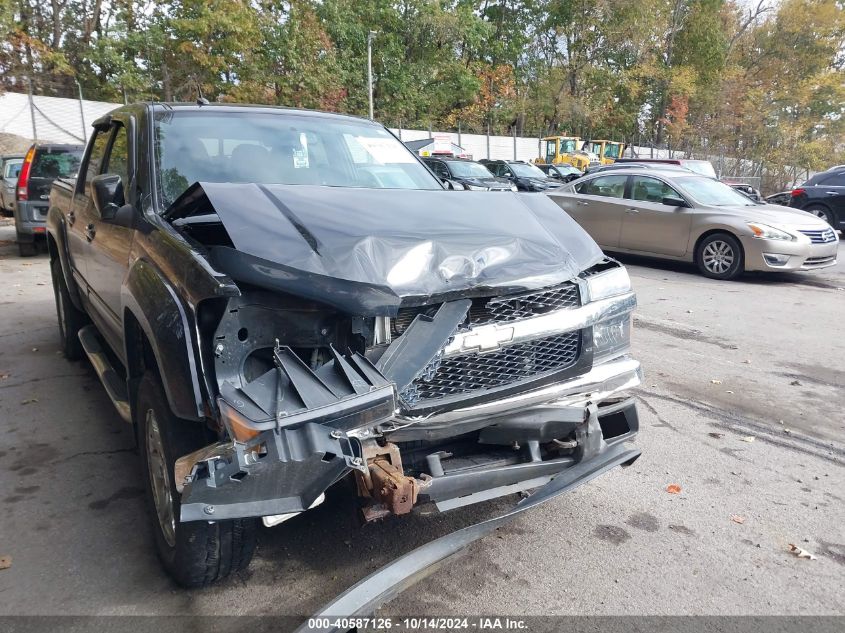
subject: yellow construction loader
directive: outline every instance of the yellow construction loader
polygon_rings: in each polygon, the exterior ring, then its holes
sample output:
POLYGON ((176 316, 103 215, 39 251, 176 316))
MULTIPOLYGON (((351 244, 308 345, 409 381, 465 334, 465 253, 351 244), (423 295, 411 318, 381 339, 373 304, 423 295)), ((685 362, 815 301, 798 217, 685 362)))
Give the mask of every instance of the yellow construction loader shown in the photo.
POLYGON ((584 142, 580 137, 564 136, 549 136, 541 139, 544 151, 542 156, 535 160, 535 163, 544 164, 569 164, 582 171, 599 164, 598 156, 584 151, 584 142))
POLYGON ((605 165, 614 163, 616 159, 620 158, 626 147, 626 143, 601 139, 599 140, 589 140, 584 143, 583 148, 584 151, 597 155, 601 164, 605 165))

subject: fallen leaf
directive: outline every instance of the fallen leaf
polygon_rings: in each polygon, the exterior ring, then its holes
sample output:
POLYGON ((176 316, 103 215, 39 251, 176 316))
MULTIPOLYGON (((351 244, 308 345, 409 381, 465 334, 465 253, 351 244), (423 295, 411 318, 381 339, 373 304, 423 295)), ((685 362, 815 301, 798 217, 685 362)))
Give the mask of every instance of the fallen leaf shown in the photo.
POLYGON ((751 364, 751 360, 747 359, 743 361, 743 364, 751 364))
POLYGON ((787 428, 784 428, 783 431, 787 434, 791 434, 791 430, 787 428))
POLYGON ((8 378, 11 375, 7 373, 0 373, 0 380, 4 380, 8 378))
POLYGON ((32 399, 28 399, 21 401, 22 406, 23 405, 25 405, 38 402, 38 399, 36 398, 30 398, 32 399))
POLYGON ((671 494, 680 494, 681 490, 680 486, 676 484, 671 484, 667 486, 666 491, 671 494))
POLYGON ((790 382, 791 387, 792 386, 800 386, 803 384, 798 380, 794 380, 790 382))
POLYGON ((816 560, 816 557, 811 553, 791 543, 789 544, 790 552, 799 558, 805 558, 811 560, 816 560))
POLYGON ((721 385, 722 383, 722 381, 717 379, 711 379, 711 384, 717 385, 721 385))
POLYGON ((740 438, 741 441, 745 442, 750 443, 754 442, 755 438, 754 436, 748 436, 740 438))
POLYGON ((32 347, 32 352, 37 352, 38 350, 37 346, 36 348, 35 346, 33 349, 32 347))
POLYGON ((726 393, 729 394, 733 394, 734 392, 730 390, 726 390, 726 393))
POLYGON ((707 434, 711 437, 713 437, 719 439, 720 439, 725 436, 724 435, 723 433, 713 432, 711 432, 707 434))
POLYGON ((745 520, 745 517, 738 515, 731 515, 730 519, 734 522, 740 524, 744 524, 745 520))
POLYGON ((0 570, 6 569, 10 568, 12 564, 12 560, 11 556, 5 555, 0 557, 0 570))

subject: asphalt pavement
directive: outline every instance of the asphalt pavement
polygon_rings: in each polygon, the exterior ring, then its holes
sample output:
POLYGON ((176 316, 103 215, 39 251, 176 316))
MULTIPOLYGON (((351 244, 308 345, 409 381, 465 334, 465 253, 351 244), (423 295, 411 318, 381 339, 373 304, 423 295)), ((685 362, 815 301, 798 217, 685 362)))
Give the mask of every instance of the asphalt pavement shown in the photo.
MULTIPOLYGON (((845 306, 845 265, 807 274, 754 274, 732 283, 700 278, 691 266, 624 257, 639 297, 633 348, 647 377, 639 391, 642 457, 628 469, 618 469, 514 520, 382 608, 383 615, 559 614, 598 615, 702 615, 845 614, 845 306), (800 558, 789 552, 793 543, 816 557, 800 558)), ((308 614, 378 567, 432 538, 506 510, 514 499, 503 499, 441 515, 398 517, 358 528, 342 496, 332 495, 324 505, 262 533, 256 558, 249 570, 207 590, 184 591, 159 570, 145 513, 140 466, 129 427, 121 422, 87 363, 68 363, 58 351, 56 321, 47 255, 19 259, 10 223, 0 224, 0 557, 10 557, 12 566, 0 571, 0 615, 205 614, 308 614)))

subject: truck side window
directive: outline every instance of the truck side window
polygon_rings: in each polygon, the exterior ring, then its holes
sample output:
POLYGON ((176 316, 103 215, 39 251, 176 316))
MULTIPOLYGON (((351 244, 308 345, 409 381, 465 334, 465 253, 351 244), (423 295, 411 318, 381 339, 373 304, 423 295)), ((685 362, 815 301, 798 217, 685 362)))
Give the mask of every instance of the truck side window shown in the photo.
POLYGON ((105 155, 111 131, 99 131, 95 132, 92 149, 86 166, 85 181, 85 193, 89 198, 91 195, 91 182, 94 177, 101 173, 101 169, 105 155))
POLYGON ((128 135, 125 127, 121 125, 116 127, 115 134, 109 153, 107 173, 120 176, 122 186, 124 193, 129 188, 129 156, 128 135))

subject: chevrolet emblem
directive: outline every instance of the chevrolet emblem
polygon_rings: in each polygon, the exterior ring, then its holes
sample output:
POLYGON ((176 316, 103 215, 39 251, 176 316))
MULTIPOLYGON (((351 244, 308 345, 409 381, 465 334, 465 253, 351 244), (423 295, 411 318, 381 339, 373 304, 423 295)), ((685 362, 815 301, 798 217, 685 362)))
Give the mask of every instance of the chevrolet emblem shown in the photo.
POLYGON ((470 333, 465 335, 462 342, 462 351, 470 351, 487 352, 499 349, 503 343, 509 342, 513 339, 514 331, 514 327, 503 327, 495 325, 477 327, 470 333))

